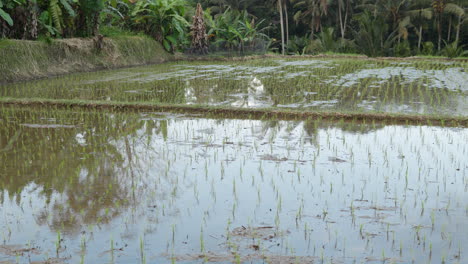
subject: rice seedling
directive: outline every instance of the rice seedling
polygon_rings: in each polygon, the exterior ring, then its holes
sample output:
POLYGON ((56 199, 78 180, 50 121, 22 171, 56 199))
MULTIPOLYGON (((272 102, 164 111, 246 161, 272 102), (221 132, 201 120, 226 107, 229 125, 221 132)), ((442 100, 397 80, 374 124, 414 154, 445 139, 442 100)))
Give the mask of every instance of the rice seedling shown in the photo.
MULTIPOLYGON (((190 252, 202 252, 202 260, 210 261, 213 252, 221 256, 228 255, 232 263, 237 260, 230 250, 242 261, 256 251, 254 245, 262 248, 262 255, 271 257, 281 253, 291 255, 291 261, 313 253, 312 247, 323 262, 355 259, 363 263, 367 257, 377 259, 400 259, 404 262, 426 262, 429 256, 434 260, 465 263, 466 257, 467 233, 461 227, 466 221, 466 145, 468 130, 445 123, 445 127, 402 123, 340 119, 294 120, 223 118, 205 118, 188 114, 107 110, 1 106, 0 111, 0 165, 2 216, 0 230, 5 245, 17 244, 32 231, 36 232, 44 252, 30 254, 32 262, 44 259, 47 252, 59 251, 56 241, 60 241, 60 256, 71 256, 70 263, 110 261, 99 256, 102 251, 114 252, 110 257, 115 263, 134 262, 166 262, 189 258, 190 252), (109 242, 109 230, 120 235, 109 242), (233 229, 244 230, 243 236, 233 234, 233 229), (249 236, 246 230, 256 230, 255 235, 249 236), (199 224, 202 229, 192 229, 199 224)), ((371 86, 376 78, 362 84, 360 91, 350 90, 358 99, 358 91, 367 98, 378 91, 390 101, 393 92, 371 86)), ((395 88, 407 98, 419 88, 426 94, 425 80, 395 88)), ((337 91, 322 83, 318 88, 331 99, 337 91)), ((392 82, 404 82, 405 78, 393 77, 392 82)), ((440 102, 446 99, 445 92, 439 94, 440 102)), ((434 105, 440 104, 434 95, 434 105)), ((20 262, 27 262, 20 254, 20 262)))
POLYGON ((282 109, 297 108, 321 111, 396 112, 407 112, 443 115, 451 114, 466 115, 466 110, 456 105, 466 103, 466 96, 463 92, 466 80, 465 71, 468 66, 466 62, 454 65, 446 65, 440 62, 421 63, 411 62, 405 65, 398 65, 385 61, 377 65, 364 61, 346 59, 296 60, 265 59, 256 61, 234 62, 203 62, 177 63, 95 73, 78 74, 33 82, 9 84, 0 86, 0 96, 12 98, 35 98, 74 99, 117 102, 149 102, 173 104, 208 105, 218 105, 248 108, 273 107, 282 109))

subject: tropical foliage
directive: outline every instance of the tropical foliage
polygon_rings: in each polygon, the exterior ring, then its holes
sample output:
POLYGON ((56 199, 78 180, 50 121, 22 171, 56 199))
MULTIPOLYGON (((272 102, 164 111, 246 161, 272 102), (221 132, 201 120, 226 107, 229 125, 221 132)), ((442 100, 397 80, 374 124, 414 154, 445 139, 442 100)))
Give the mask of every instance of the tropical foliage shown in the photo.
POLYGON ((186 12, 186 2, 183 0, 139 0, 135 5, 131 14, 136 25, 143 31, 162 43, 167 50, 176 50, 183 44, 187 38, 186 33, 190 25, 184 17, 186 12))
POLYGON ((248 50, 270 50, 287 54, 315 53, 324 51, 343 52, 358 52, 373 56, 406 56, 419 54, 452 56, 464 54, 468 41, 468 0, 0 0, 0 38, 35 39, 42 37, 92 37, 104 32, 130 32, 134 34, 142 33, 150 36, 159 41, 170 52, 189 50, 192 44, 191 33, 197 4, 201 3, 210 50, 222 50, 240 52, 248 50))
POLYGON ((245 48, 254 49, 259 45, 263 48, 268 38, 267 34, 262 33, 268 28, 264 26, 264 20, 259 21, 255 21, 255 18, 249 15, 247 11, 233 11, 229 8, 220 14, 215 15, 213 19, 209 18, 207 22, 209 30, 208 33, 211 39, 212 47, 218 50, 230 50, 245 51, 245 48))

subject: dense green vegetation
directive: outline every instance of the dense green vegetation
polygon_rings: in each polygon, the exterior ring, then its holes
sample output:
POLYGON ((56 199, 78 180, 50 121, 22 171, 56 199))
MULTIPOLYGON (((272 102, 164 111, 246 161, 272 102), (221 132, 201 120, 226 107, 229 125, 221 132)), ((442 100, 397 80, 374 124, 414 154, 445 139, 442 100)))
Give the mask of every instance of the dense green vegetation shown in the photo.
MULTIPOLYGON (((439 55, 451 57, 466 55, 466 47, 468 40, 467 0, 265 0, 200 0, 204 12, 207 34, 210 45, 210 51, 253 52, 269 50, 286 54, 312 54, 322 52, 361 53, 371 56, 439 55)), ((29 39, 39 39, 81 37, 91 37, 100 34, 106 35, 143 33, 149 35, 158 41, 169 51, 188 51, 191 45, 191 23, 198 0, 0 0, 0 36, 4 38, 29 39)))

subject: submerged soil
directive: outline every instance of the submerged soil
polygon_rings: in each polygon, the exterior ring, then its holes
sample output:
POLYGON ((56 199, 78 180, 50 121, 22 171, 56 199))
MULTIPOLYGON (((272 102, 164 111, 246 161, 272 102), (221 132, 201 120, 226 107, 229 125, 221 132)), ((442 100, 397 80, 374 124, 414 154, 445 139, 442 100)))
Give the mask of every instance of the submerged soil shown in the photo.
POLYGON ((423 125, 403 125, 375 122, 341 122, 322 120, 264 120, 209 118, 188 114, 146 111, 120 111, 0 106, 0 196, 1 207, 0 234, 3 240, 0 250, 0 261, 27 263, 37 261, 72 263, 168 263, 174 260, 178 263, 229 263, 241 261, 249 263, 330 263, 392 262, 440 263, 443 258, 448 263, 466 263, 468 207, 468 166, 466 160, 468 132, 466 128, 423 125))
POLYGON ((72 75, 37 81, 0 85, 0 216, 0 263, 350 263, 468 263, 468 165, 467 161, 468 117, 467 62, 461 61, 320 59, 314 58, 270 58, 265 60, 180 62, 144 67, 72 75))

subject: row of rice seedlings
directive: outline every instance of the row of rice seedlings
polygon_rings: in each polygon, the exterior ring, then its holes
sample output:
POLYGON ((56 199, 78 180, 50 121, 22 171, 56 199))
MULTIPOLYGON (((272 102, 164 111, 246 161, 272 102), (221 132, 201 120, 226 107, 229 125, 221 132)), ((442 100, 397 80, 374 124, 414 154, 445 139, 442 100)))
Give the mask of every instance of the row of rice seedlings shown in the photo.
POLYGON ((283 65, 277 60, 272 60, 245 62, 225 62, 185 63, 181 65, 162 65, 140 68, 105 72, 103 77, 97 73, 79 74, 38 81, 0 86, 0 97, 97 100, 133 102, 156 102, 176 104, 205 104, 250 105, 238 101, 253 100, 258 101, 261 106, 307 107, 313 109, 326 109, 399 112, 402 107, 411 107, 403 111, 427 113, 459 113, 458 98, 465 98, 465 94, 442 87, 432 87, 434 81, 426 75, 416 80, 415 76, 393 75, 388 79, 381 79, 380 75, 359 77, 359 72, 368 69, 374 69, 387 77, 387 71, 397 69, 403 72, 407 69, 445 70, 455 68, 468 69, 468 64, 446 65, 429 61, 415 62, 394 66, 392 62, 342 59, 338 60, 312 60, 304 65, 283 65), (262 87, 261 91, 251 85, 253 79, 259 80, 262 87), (297 73, 297 76, 288 79, 287 75, 297 73), (349 75, 354 85, 347 84, 349 75))
MULTIPOLYGON (((147 227, 130 242, 140 246, 138 260, 148 261, 147 256, 178 248, 187 237, 194 238, 188 247, 202 252, 224 249, 220 223, 229 222, 228 232, 239 226, 254 227, 271 224, 273 232, 268 234, 263 246, 268 249, 267 255, 311 255, 330 261, 332 256, 361 260, 371 256, 380 260, 396 257, 409 261, 413 258, 425 261, 429 258, 454 260, 453 255, 459 250, 463 259, 465 248, 453 246, 466 241, 448 224, 451 215, 460 215, 467 206, 463 199, 467 184, 463 159, 467 151, 465 142, 468 138, 466 131, 445 128, 402 126, 387 126, 373 122, 362 124, 339 121, 333 124, 318 120, 294 121, 209 120, 183 117, 170 119, 153 114, 132 114, 93 112, 74 113, 69 111, 17 111, 2 109, 1 119, 9 121, 0 134, 2 147, 13 141, 15 147, 2 153, 1 158, 9 164, 0 174, 17 176, 6 179, 4 188, 11 197, 33 179, 38 184, 62 194, 62 199, 52 201, 56 206, 49 213, 63 235, 71 236, 62 243, 73 241, 72 227, 81 224, 82 219, 101 227, 123 218, 126 227, 146 223, 147 227), (30 124, 52 125, 58 123, 77 127, 35 127, 30 124), (43 164, 36 174, 30 173, 39 163, 29 164, 31 157, 43 164), (166 239, 168 247, 145 247, 166 239), (195 231, 184 226, 202 226, 195 231), (349 244, 361 248, 357 253, 349 244), (429 240, 435 246, 427 246, 429 240), (18 130, 21 134, 13 139, 18 130), (157 229, 154 234, 148 230, 157 229)), ((227 235, 240 261, 250 242, 249 237, 227 235)), ((96 228, 92 230, 96 237, 103 232, 96 228)), ((101 248, 109 248, 108 240, 101 248)))

